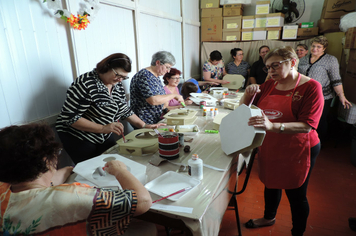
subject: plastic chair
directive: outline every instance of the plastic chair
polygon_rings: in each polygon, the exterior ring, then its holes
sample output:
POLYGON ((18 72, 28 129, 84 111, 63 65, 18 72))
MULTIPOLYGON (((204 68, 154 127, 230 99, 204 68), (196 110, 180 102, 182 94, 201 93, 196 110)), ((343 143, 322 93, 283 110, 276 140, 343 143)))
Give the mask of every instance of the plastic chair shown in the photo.
POLYGON ((237 183, 236 183, 234 192, 229 191, 232 195, 230 202, 232 202, 234 207, 237 224, 238 234, 240 236, 242 236, 241 229, 240 219, 239 217, 238 206, 236 198, 236 196, 242 194, 245 190, 247 186, 250 175, 252 169, 255 156, 258 152, 258 148, 254 148, 256 149, 253 149, 251 154, 245 160, 241 167, 238 171, 238 176, 240 176, 245 169, 246 171, 246 176, 244 180, 243 186, 242 186, 241 190, 237 191, 237 183))

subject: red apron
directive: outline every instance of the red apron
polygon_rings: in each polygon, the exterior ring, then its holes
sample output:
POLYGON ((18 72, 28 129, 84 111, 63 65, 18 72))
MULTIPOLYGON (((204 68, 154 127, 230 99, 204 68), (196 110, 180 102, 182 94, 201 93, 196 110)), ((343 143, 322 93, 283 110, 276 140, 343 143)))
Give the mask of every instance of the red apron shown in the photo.
MULTIPOLYGON (((300 187, 304 182, 310 169, 310 150, 309 133, 286 134, 282 133, 266 132, 263 144, 260 148, 259 159, 259 174, 260 180, 264 183, 267 188, 276 189, 292 189, 300 187)), ((259 101, 257 105, 265 114, 272 123, 277 122, 284 123, 297 121, 292 112, 292 99, 296 88, 300 81, 301 75, 299 74, 297 82, 291 96, 274 95, 270 95, 271 91, 276 87, 277 83, 271 88, 266 97, 259 101)))

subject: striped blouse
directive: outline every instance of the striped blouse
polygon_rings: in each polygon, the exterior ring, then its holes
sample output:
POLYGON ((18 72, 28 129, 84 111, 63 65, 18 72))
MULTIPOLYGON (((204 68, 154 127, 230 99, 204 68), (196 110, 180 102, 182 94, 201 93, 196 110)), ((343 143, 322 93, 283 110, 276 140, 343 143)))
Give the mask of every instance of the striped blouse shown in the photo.
POLYGON ((56 128, 58 132, 66 132, 82 140, 86 140, 96 144, 102 144, 110 137, 111 133, 107 134, 87 132, 76 129, 70 126, 82 117, 97 124, 106 125, 110 123, 125 119, 133 114, 126 101, 125 92, 122 84, 120 83, 114 85, 110 96, 108 89, 101 80, 95 68, 94 70, 81 75, 72 83, 67 92, 66 99, 62 108, 62 110, 57 119, 56 128))
POLYGON ((232 62, 229 62, 226 67, 226 72, 229 74, 239 74, 243 76, 244 76, 245 79, 248 78, 248 71, 251 67, 248 62, 244 61, 240 61, 242 62, 238 65, 240 66, 236 66, 236 65, 233 60, 232 62))

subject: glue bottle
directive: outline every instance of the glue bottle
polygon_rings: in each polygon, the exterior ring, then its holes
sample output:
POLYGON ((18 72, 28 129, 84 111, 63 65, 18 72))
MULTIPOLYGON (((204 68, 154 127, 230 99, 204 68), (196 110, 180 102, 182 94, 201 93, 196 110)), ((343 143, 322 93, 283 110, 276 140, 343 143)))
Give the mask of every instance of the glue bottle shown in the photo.
POLYGON ((189 160, 188 161, 188 168, 189 166, 188 172, 191 177, 201 180, 203 179, 203 160, 198 157, 198 154, 193 154, 191 159, 189 160))
POLYGON ((210 115, 213 120, 214 117, 214 109, 212 107, 210 110, 210 115))
POLYGON ((215 118, 218 114, 218 108, 215 108, 214 114, 215 118))
POLYGON ((203 116, 207 116, 207 109, 204 108, 203 111, 203 116))

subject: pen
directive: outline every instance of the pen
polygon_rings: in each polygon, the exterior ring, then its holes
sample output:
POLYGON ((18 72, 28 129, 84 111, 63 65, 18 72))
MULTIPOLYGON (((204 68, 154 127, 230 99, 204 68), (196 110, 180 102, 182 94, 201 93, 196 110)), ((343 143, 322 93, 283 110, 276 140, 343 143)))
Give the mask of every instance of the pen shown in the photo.
MULTIPOLYGON (((123 131, 122 134, 121 133, 123 140, 123 142, 126 143, 125 137, 123 131)), ((116 121, 119 122, 119 120, 116 121)))
POLYGON ((155 203, 157 202, 168 198, 175 195, 183 192, 188 190, 192 188, 193 187, 186 187, 188 188, 184 188, 169 195, 156 200, 151 203, 155 203))
POLYGON ((186 106, 184 102, 180 102, 183 107, 187 107, 186 106))

